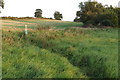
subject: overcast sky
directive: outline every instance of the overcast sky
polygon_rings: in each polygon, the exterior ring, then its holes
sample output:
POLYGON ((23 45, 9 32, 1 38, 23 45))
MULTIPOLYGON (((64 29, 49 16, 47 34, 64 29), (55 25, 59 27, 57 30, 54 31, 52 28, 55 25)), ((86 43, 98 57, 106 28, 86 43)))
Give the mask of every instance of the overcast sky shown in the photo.
MULTIPOLYGON (((36 9, 38 8, 43 10, 43 17, 48 17, 46 18, 52 17, 53 19, 53 15, 55 11, 60 11, 63 15, 63 20, 68 21, 73 21, 73 19, 74 19, 76 15, 76 11, 80 10, 79 9, 78 6, 80 2, 88 1, 86 0, 4 0, 5 4, 4 10, 3 10, 1 15, 4 16, 9 16, 20 17, 24 17, 28 16, 30 17, 34 17, 35 8, 36 9)), ((96 0, 99 2, 103 4, 103 5, 107 4, 110 5, 114 5, 112 6, 117 7, 118 5, 119 0, 96 0)))

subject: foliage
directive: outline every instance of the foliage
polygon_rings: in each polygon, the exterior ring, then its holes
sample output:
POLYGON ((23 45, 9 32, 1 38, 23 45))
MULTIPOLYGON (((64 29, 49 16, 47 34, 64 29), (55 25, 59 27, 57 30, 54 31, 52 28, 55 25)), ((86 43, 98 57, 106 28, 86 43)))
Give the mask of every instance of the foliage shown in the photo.
POLYGON ((76 15, 77 16, 74 20, 74 22, 80 22, 80 17, 81 13, 82 12, 78 11, 77 10, 76 15))
POLYGON ((36 9, 35 13, 35 17, 40 18, 42 17, 42 10, 40 9, 36 9))
POLYGON ((80 22, 80 18, 77 18, 77 16, 74 20, 74 22, 80 22))
MULTIPOLYGON (((116 13, 111 11, 107 11, 102 14, 97 15, 97 17, 95 21, 96 24, 102 23, 101 24, 104 22, 107 22, 105 24, 107 24, 106 27, 107 25, 110 26, 117 27, 118 25, 118 17, 116 13)), ((106 26, 104 24, 102 25, 106 26)))
POLYGON ((120 27, 120 8, 115 8, 113 9, 116 14, 117 14, 118 18, 118 27, 120 27))
POLYGON ((64 17, 62 15, 59 11, 55 11, 54 16, 54 17, 56 20, 60 20, 64 17))
MULTIPOLYGON (((0 7, 4 8, 4 0, 0 0, 0 7)), ((0 13, 1 13, 1 10, 0 10, 0 13)), ((0 8, 0 9, 2 9, 0 8)))
MULTIPOLYGON (((119 18, 119 15, 120 9, 116 8, 111 7, 113 6, 107 6, 109 5, 104 6, 100 3, 96 2, 85 2, 83 3, 82 1, 79 5, 80 11, 78 11, 76 12, 76 16, 79 17, 80 20, 78 20, 84 23, 85 24, 89 24, 87 23, 95 25, 100 25, 101 24, 107 20, 107 25, 109 25, 113 27, 118 27, 119 21, 118 22, 119 18)), ((77 21, 77 19, 74 20, 77 21)), ((103 26, 105 26, 104 24, 103 26)))
POLYGON ((101 23, 101 25, 106 26, 112 26, 111 22, 112 23, 111 21, 107 19, 108 20, 103 20, 101 23))
POLYGON ((4 0, 0 0, 0 7, 4 8, 4 0))
POLYGON ((97 2, 86 2, 82 3, 82 1, 79 5, 79 8, 82 10, 78 11, 77 10, 76 16, 79 17, 80 17, 80 21, 84 23, 85 23, 89 21, 94 21, 94 20, 96 16, 96 14, 98 14, 102 13, 104 8, 103 8, 102 4, 101 4, 97 2))

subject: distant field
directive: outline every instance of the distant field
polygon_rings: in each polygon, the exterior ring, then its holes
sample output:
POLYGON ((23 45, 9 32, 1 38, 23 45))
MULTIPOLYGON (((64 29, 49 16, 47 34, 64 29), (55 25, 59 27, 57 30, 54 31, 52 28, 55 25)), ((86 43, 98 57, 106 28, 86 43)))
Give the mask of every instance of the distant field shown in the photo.
POLYGON ((31 29, 29 30, 39 28, 45 28, 43 27, 48 28, 62 29, 60 28, 64 29, 62 28, 75 27, 79 27, 83 25, 82 23, 71 22, 65 21, 52 20, 48 20, 44 19, 46 20, 42 19, 21 19, 23 20, 19 19, 21 20, 2 20, 3 25, 3 29, 8 30, 12 30, 16 29, 19 30, 23 30, 26 24, 27 26, 28 24, 28 29, 31 29))
POLYGON ((92 78, 90 77, 99 78, 117 78, 118 76, 118 29, 90 29, 74 28, 77 27, 81 27, 82 23, 68 22, 49 20, 13 20, 3 20, 3 35, 2 33, 3 39, 2 37, 3 43, 3 55, 2 59, 3 67, 3 72, 2 74, 3 78, 92 78), (24 36, 24 25, 26 24, 28 25, 28 29, 29 31, 27 36, 24 36))

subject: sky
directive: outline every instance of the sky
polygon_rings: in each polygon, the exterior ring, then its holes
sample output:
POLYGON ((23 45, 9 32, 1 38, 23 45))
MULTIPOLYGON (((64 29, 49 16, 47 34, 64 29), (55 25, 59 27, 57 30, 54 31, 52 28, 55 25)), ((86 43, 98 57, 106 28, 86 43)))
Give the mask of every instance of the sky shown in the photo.
MULTIPOLYGON (((88 0, 4 0, 5 4, 4 10, 2 10, 2 14, 0 14, 0 16, 5 16, 20 17, 25 17, 29 16, 30 17, 34 17, 35 10, 38 9, 42 9, 43 13, 42 16, 45 17, 50 18, 50 17, 54 18, 53 14, 54 14, 55 11, 60 11, 58 12, 62 13, 63 17, 63 21, 73 21, 76 16, 76 11, 80 10, 79 9, 78 5, 79 5, 80 2, 84 2, 88 0)), ((120 0, 96 0, 99 2, 103 4, 103 5, 107 4, 108 5, 113 5, 115 7, 119 6, 118 5, 118 3, 120 0)))

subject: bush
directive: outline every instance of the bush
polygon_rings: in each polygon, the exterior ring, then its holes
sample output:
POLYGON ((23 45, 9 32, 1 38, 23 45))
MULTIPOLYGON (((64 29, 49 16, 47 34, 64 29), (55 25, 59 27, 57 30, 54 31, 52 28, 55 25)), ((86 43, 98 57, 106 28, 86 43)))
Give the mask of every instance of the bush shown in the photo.
POLYGON ((96 18, 95 23, 97 24, 101 23, 102 25, 107 26, 117 27, 118 25, 118 17, 116 13, 112 11, 107 11, 102 14, 98 14, 96 18))
POLYGON ((76 18, 75 17, 74 22, 80 22, 80 18, 76 18))
POLYGON ((106 19, 106 20, 101 21, 101 25, 106 26, 112 26, 111 22, 112 23, 111 21, 106 19))

